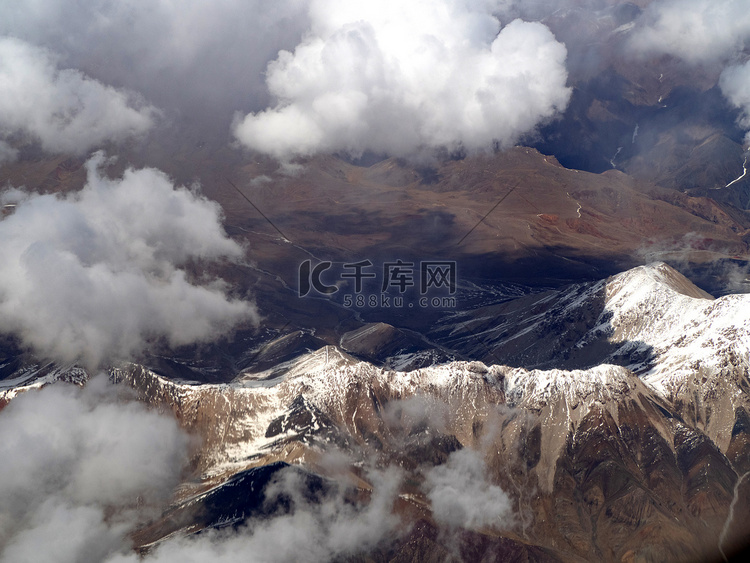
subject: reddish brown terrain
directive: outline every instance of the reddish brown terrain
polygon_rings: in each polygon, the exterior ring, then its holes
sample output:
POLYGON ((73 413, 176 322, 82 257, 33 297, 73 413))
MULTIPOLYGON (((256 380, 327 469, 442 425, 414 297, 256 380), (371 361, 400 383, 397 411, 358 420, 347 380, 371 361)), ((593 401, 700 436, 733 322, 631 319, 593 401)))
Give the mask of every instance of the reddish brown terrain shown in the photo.
MULTIPOLYGON (((74 509, 100 507, 105 529, 143 508, 143 514, 106 553, 119 561, 174 562, 192 557, 300 561, 296 547, 311 561, 393 562, 689 562, 739 560, 750 541, 750 220, 750 189, 742 114, 720 88, 723 65, 745 62, 750 52, 742 41, 719 63, 692 64, 669 52, 640 53, 631 40, 639 27, 653 22, 652 1, 572 0, 559 7, 547 2, 503 3, 511 15, 542 23, 566 46, 567 106, 506 146, 466 152, 461 143, 400 158, 364 151, 311 151, 284 162, 242 147, 229 124, 245 94, 227 87, 225 106, 210 112, 208 90, 188 93, 155 119, 152 131, 123 141, 95 144, 113 158, 101 167, 108 178, 121 178, 126 169, 155 168, 221 209, 214 226, 242 247, 215 260, 197 255, 120 270, 106 261, 96 264, 160 286, 174 273, 256 307, 258 312, 191 344, 170 344, 171 330, 136 335, 143 345, 93 365, 59 359, 36 345, 25 325, 0 335, 0 415, 12 417, 18 396, 41 396, 58 381, 87 390, 96 373, 106 373, 118 403, 165 416, 186 440, 176 478, 153 506, 139 494, 120 503, 72 505, 74 509), (382 289, 386 263, 445 261, 456 264, 455 293, 445 288, 434 303, 420 304, 419 287, 382 289), (345 265, 365 261, 378 273, 357 292, 353 278, 335 277, 345 265), (310 269, 330 261, 320 280, 332 293, 310 289, 310 269)), ((0 116, 0 186, 73 198, 87 183, 86 164, 94 149, 55 154, 28 131, 6 135, 0 116)), ((9 517, 0 506, 0 559, 33 518, 9 517)), ((58 273, 40 261, 49 282, 39 293, 55 293, 58 273)), ((22 200, 0 207, 0 222, 13 216, 22 200)), ((274 104, 254 90, 256 112, 274 104)), ((93 242, 71 227, 74 246, 93 242)), ((106 65, 92 53, 86 73, 106 65)), ((70 476, 53 465, 55 487, 70 476)), ((84 298, 84 321, 97 316, 84 298)), ((33 235, 17 262, 32 254, 33 235)), ((149 90, 168 101, 166 86, 149 90)), ((129 322, 131 301, 119 313, 129 322)))

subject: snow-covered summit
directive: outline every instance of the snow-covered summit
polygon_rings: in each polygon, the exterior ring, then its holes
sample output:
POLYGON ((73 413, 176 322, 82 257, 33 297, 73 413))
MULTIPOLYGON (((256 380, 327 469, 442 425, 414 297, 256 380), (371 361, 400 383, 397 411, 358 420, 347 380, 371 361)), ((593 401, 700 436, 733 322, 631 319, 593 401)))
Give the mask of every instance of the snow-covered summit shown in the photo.
POLYGON ((276 365, 264 372, 242 374, 229 384, 197 384, 167 379, 137 364, 117 372, 117 378, 135 386, 149 401, 173 409, 186 425, 205 437, 204 469, 237 467, 273 452, 285 459, 302 453, 288 445, 296 436, 291 419, 318 420, 310 428, 330 424, 360 438, 369 423, 371 433, 379 431, 373 421, 381 418, 384 405, 416 397, 429 398, 449 408, 452 434, 470 441, 475 423, 497 408, 522 410, 542 420, 550 469, 568 437, 590 413, 605 413, 617 422, 623 408, 634 404, 645 413, 655 404, 675 412, 689 424, 702 429, 725 451, 730 439, 738 407, 749 407, 750 295, 732 295, 714 299, 665 264, 652 264, 631 270, 597 283, 572 287, 557 296, 559 318, 545 319, 543 306, 554 299, 550 293, 530 303, 539 310, 525 326, 505 338, 510 343, 522 333, 537 348, 543 347, 560 326, 577 319, 585 329, 568 347, 599 359, 586 369, 530 369, 501 362, 455 361, 409 371, 381 367, 355 357, 335 346, 327 346, 276 365), (272 424, 285 433, 268 432, 272 424))
POLYGON ((645 382, 668 399, 679 392, 691 376, 699 372, 704 380, 713 376, 727 376, 738 377, 746 374, 750 349, 750 294, 729 295, 715 299, 695 286, 673 269, 661 262, 637 268, 610 278, 606 286, 605 310, 602 316, 608 326, 598 328, 608 331, 610 341, 620 343, 626 348, 638 347, 650 350, 651 360, 640 370, 645 382))

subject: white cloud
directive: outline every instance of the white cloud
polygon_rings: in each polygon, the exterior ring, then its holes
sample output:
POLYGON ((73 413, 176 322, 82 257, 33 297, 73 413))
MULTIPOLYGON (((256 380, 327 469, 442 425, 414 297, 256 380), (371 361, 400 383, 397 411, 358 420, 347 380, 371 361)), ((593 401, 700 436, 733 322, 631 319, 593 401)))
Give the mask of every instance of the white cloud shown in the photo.
POLYGON ((77 563, 83 561, 91 562, 100 561, 112 551, 125 546, 122 537, 129 527, 123 524, 110 526, 106 521, 104 510, 100 507, 91 506, 71 505, 60 499, 53 498, 38 506, 24 521, 26 527, 11 538, 4 550, 0 551, 0 563, 32 563, 38 561, 52 561, 56 563, 77 563))
POLYGON ((92 79, 73 69, 58 69, 54 56, 45 50, 11 37, 0 37, 0 133, 22 133, 38 141, 45 150, 53 152, 82 153, 107 141, 118 141, 131 136, 142 134, 152 126, 155 110, 132 95, 92 79))
POLYGON ((238 529, 208 530, 201 534, 166 538, 145 556, 134 554, 128 535, 139 527, 159 517, 175 489, 187 459, 189 441, 174 418, 154 412, 128 395, 127 390, 111 385, 103 375, 90 380, 82 389, 73 385, 58 383, 18 395, 0 413, 0 563, 36 562, 179 563, 192 562, 245 563, 249 561, 324 562, 369 551, 399 535, 400 518, 392 511, 403 475, 396 469, 366 471, 363 477, 373 485, 368 501, 354 503, 346 487, 333 485, 320 501, 311 499, 309 486, 297 467, 282 470, 265 490, 266 500, 274 504, 281 496, 292 509, 288 514, 252 520, 238 529))
POLYGON ((466 449, 462 449, 451 454, 447 462, 427 471, 424 486, 432 506, 433 516, 437 522, 453 527, 462 527, 470 529, 476 529, 484 527, 508 527, 514 523, 511 501, 508 495, 499 487, 488 481, 484 462, 479 453, 466 449))
POLYGON ((100 152, 87 162, 88 180, 82 191, 65 195, 42 195, 13 190, 4 195, 3 202, 18 201, 14 213, 0 221, 0 264, 0 332, 14 333, 40 354, 63 362, 82 361, 89 365, 130 356, 144 349, 153 340, 163 337, 173 346, 213 340, 239 322, 257 319, 254 307, 246 302, 227 298, 225 285, 216 280, 197 285, 189 280, 183 267, 189 260, 212 260, 241 257, 244 251, 222 232, 220 206, 183 188, 175 188, 166 176, 156 169, 126 170, 121 179, 108 179, 99 172, 105 158, 100 152))
POLYGON ((235 135, 244 145, 282 160, 318 152, 347 151, 355 155, 367 151, 402 156, 437 147, 458 148, 473 151, 490 147, 495 141, 507 146, 565 107, 570 95, 565 67, 566 49, 543 24, 516 20, 503 27, 492 14, 490 2, 469 3, 459 0, 401 2, 392 0, 375 3, 345 0, 313 0, 310 5, 311 29, 293 52, 283 51, 267 68, 267 85, 279 105, 244 117, 235 124, 235 135))
MULTIPOLYGON (((114 84, 140 93, 164 112, 166 123, 174 117, 180 126, 197 121, 199 127, 190 134, 224 133, 233 112, 251 113, 234 126, 240 141, 274 155, 310 154, 319 150, 382 151, 408 155, 419 149, 462 144, 469 150, 487 148, 496 140, 508 144, 566 106, 571 91, 566 88, 565 49, 542 24, 515 21, 504 27, 494 16, 506 3, 492 0, 386 1, 371 5, 363 0, 282 0, 270 3, 259 0, 186 0, 180 3, 143 0, 93 0, 82 5, 74 0, 30 0, 18 5, 0 6, 0 33, 20 38, 7 42, 25 45, 24 69, 30 64, 50 85, 63 90, 69 103, 77 89, 110 102, 121 118, 153 120, 152 109, 136 104, 130 94, 103 85, 114 84), (56 69, 60 65, 85 72, 56 69), (60 54, 60 64, 50 53, 60 54)), ((54 119, 32 125, 49 133, 48 146, 57 151, 63 142, 74 143, 56 132, 54 119)), ((92 132, 96 129, 82 126, 75 135, 92 132)))
POLYGON ((128 548, 126 534, 146 517, 156 515, 146 510, 160 509, 173 490, 186 459, 187 440, 174 419, 151 411, 138 402, 123 402, 103 376, 89 382, 83 390, 65 383, 29 391, 15 398, 0 413, 0 562, 54 561, 58 562, 99 561, 114 550, 128 548))
POLYGON ((265 491, 267 498, 273 500, 278 493, 290 497, 294 508, 292 514, 248 522, 247 526, 231 532, 209 532, 201 535, 165 540, 142 560, 135 555, 119 555, 107 560, 107 563, 178 563, 211 561, 217 563, 245 563, 264 562, 293 563, 299 561, 322 563, 367 552, 383 542, 394 538, 398 533, 399 519, 391 512, 401 478, 397 471, 371 472, 368 476, 374 485, 371 498, 366 505, 358 507, 347 501, 341 491, 319 503, 311 503, 304 491, 304 486, 295 470, 282 471, 281 479, 265 491))
POLYGON ((219 127, 224 140, 233 112, 239 109, 246 111, 266 106, 267 96, 263 84, 263 69, 281 48, 292 48, 306 27, 306 0, 182 0, 178 2, 166 0, 87 0, 26 0, 22 2, 0 2, 0 32, 49 49, 63 57, 67 67, 77 68, 104 83, 121 85, 142 94, 165 113, 166 119, 177 118, 181 124, 190 120, 198 120, 203 131, 210 126, 219 127))
MULTIPOLYGON (((742 65, 735 65, 727 67, 722 73, 719 84, 723 94, 730 102, 734 107, 739 108, 742 112, 739 124, 746 130, 750 129, 750 61, 742 65)), ((750 135, 746 140, 750 143, 750 135)))
POLYGON ((706 64, 717 63, 722 66, 729 64, 723 69, 719 82, 722 93, 733 106, 741 110, 740 126, 750 130, 750 96, 747 92, 750 87, 750 63, 732 64, 750 44, 750 13, 746 0, 658 0, 649 5, 638 21, 639 26, 632 36, 630 44, 635 51, 647 54, 668 54, 692 64, 706 64))
POLYGON ((637 51, 648 53, 666 53, 692 63, 704 63, 728 57, 744 48, 750 38, 750 14, 746 0, 660 0, 650 4, 640 19, 640 28, 632 35, 631 46, 637 51))

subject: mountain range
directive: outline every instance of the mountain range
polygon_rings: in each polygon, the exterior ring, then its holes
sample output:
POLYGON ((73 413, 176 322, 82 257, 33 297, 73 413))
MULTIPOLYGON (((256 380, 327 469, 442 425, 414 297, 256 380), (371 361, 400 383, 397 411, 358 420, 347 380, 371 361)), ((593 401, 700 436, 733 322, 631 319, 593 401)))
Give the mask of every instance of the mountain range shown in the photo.
MULTIPOLYGON (((747 296, 734 294, 715 299, 666 264, 654 262, 599 281, 539 292, 449 317, 428 336, 459 357, 482 357, 482 361, 456 360, 411 370, 383 367, 425 353, 426 347, 408 352, 383 346, 383 340, 404 341, 394 328, 376 323, 356 338, 359 351, 389 350, 366 360, 342 348, 354 338, 344 334, 339 345, 322 345, 304 338, 289 358, 264 371, 242 370, 228 383, 206 383, 169 378, 142 364, 126 364, 109 371, 112 381, 133 388, 143 402, 174 413, 184 428, 201 439, 189 461, 191 475, 163 516, 135 533, 136 543, 147 549, 178 532, 194 534, 205 528, 238 524, 273 512, 259 494, 287 464, 303 468, 312 491, 327 483, 348 483, 363 495, 376 486, 364 471, 365 466, 396 467, 405 474, 393 502, 403 526, 392 542, 381 545, 373 560, 433 560, 435 554, 478 549, 477 558, 508 557, 549 561, 717 559, 743 544, 744 526, 729 514, 749 510, 750 422, 747 296), (487 469, 487 479, 508 494, 514 518, 496 525, 489 524, 451 538, 439 532, 441 521, 432 514, 424 483, 429 471, 464 449, 480 452, 487 469), (325 457, 335 452, 342 460, 332 465, 325 457)), ((25 365, 4 378, 3 402, 19 393, 60 379, 79 383, 89 377, 81 369, 25 365)))
POLYGON ((31 560, 167 563, 182 561, 458 562, 491 561, 551 562, 742 561, 750 545, 750 197, 747 102, 743 96, 750 30, 741 1, 703 2, 584 0, 513 2, 416 2, 405 4, 282 0, 274 10, 253 2, 145 10, 137 1, 120 10, 98 2, 92 21, 75 6, 59 25, 24 10, 0 10, 0 476, 0 562, 31 560), (488 142, 482 135, 491 120, 504 124, 488 142))

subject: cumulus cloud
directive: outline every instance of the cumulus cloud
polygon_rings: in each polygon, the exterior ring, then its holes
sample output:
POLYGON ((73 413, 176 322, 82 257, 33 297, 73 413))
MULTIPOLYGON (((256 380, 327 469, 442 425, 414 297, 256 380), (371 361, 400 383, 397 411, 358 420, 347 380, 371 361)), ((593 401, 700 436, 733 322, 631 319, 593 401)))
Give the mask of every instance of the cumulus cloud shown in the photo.
POLYGON ((247 526, 234 531, 211 531, 201 535, 165 540, 142 560, 135 555, 118 555, 108 559, 108 563, 175 563, 212 561, 218 563, 236 563, 273 561, 278 563, 302 561, 321 563, 365 553, 396 535, 399 519, 391 512, 401 478, 397 471, 371 471, 368 476, 374 485, 370 501, 362 505, 346 500, 342 490, 321 502, 311 502, 299 473, 294 470, 284 470, 279 480, 266 491, 267 500, 272 501, 279 495, 291 500, 292 514, 247 522, 247 526))
MULTIPOLYGON (((53 152, 82 153, 107 141, 116 141, 145 132, 152 126, 155 110, 141 101, 136 96, 103 84, 73 69, 59 69, 54 56, 48 51, 11 37, 0 37, 0 133, 8 134, 19 133, 37 140, 45 150, 53 152)), ((9 152, 0 147, 0 159, 9 152)))
POLYGON ((346 151, 356 156, 366 151, 409 157, 419 150, 443 147, 472 151, 512 143, 566 106, 570 95, 565 65, 566 49, 543 24, 514 20, 504 27, 492 14, 490 2, 469 3, 457 0, 399 2, 395 0, 374 3, 339 0, 313 0, 310 4, 311 29, 293 52, 283 50, 267 68, 267 85, 278 104, 238 120, 233 131, 242 144, 282 160, 321 152, 346 151))
MULTIPOLYGON (((221 0, 207 4, 199 0, 172 2, 94 0, 83 5, 74 0, 34 0, 20 4, 0 6, 0 33, 19 38, 5 41, 26 46, 23 69, 30 63, 53 84, 68 85, 62 78, 76 75, 81 90, 105 90, 107 99, 118 97, 121 117, 127 108, 146 121, 154 117, 148 106, 137 104, 133 95, 103 85, 114 84, 139 93, 162 111, 166 121, 191 126, 198 122, 198 132, 225 133, 234 112, 241 112, 233 130, 242 143, 275 155, 311 154, 319 150, 374 151, 410 154, 420 147, 486 148, 496 141, 508 144, 566 106, 570 92, 566 87, 565 48, 543 24, 504 19, 505 27, 492 15, 499 12, 516 15, 519 10, 503 10, 504 2, 454 0, 368 3, 337 0, 221 0)), ((60 134, 47 142, 59 147, 60 134)))
MULTIPOLYGON (((726 68, 722 73, 719 83, 722 92, 732 105, 741 110, 741 114, 739 123, 745 130, 750 130, 750 61, 742 65, 733 65, 726 68)), ((746 138, 746 142, 750 143, 750 135, 746 138)))
POLYGON ((30 0, 20 3, 0 3, 0 34, 10 35, 60 54, 66 66, 79 69, 88 75, 107 84, 116 84, 141 93, 148 101, 164 111, 165 121, 173 118, 179 123, 199 121, 201 133, 212 127, 225 138, 234 111, 262 109, 269 101, 263 82, 263 72, 268 61, 275 57, 279 49, 294 47, 307 25, 306 7, 309 0, 213 0, 183 0, 179 2, 144 0, 92 0, 82 3, 77 0, 30 0))
POLYGON ((188 441, 173 418, 154 413, 138 402, 122 401, 104 376, 91 380, 83 389, 64 383, 26 392, 13 400, 0 414, 0 562, 51 561, 63 562, 100 561, 111 552, 129 547, 125 534, 161 507, 172 492, 185 461, 188 441))
POLYGON ((485 463, 480 454, 472 450, 464 449, 452 453, 446 463, 432 468, 426 472, 424 487, 432 506, 433 516, 437 522, 453 527, 463 527, 469 529, 476 529, 484 527, 508 527, 514 523, 511 499, 501 488, 493 484, 487 479, 485 463))
POLYGON ((666 53, 692 63, 704 63, 725 58, 743 49, 750 38, 750 14, 745 0, 660 0, 650 4, 645 11, 639 23, 639 28, 632 37, 631 45, 637 51, 648 53, 666 53))
POLYGON ((400 520, 392 511, 403 476, 397 469, 367 470, 363 476, 373 487, 366 500, 356 500, 347 484, 330 483, 322 494, 311 494, 308 482, 296 467, 282 470, 264 492, 269 506, 282 504, 291 510, 262 519, 252 519, 237 529, 208 530, 198 535, 179 535, 165 539, 146 555, 134 554, 129 534, 160 515, 175 490, 186 462, 190 441, 172 417, 157 413, 129 396, 127 390, 111 385, 104 376, 97 376, 82 387, 58 383, 24 393, 13 399, 0 413, 0 551, 0 563, 42 561, 108 563, 174 563, 213 561, 227 563, 254 561, 300 561, 323 562, 367 552, 398 536, 400 520))
MULTIPOLYGON (((750 63, 737 64, 738 59, 743 61, 743 53, 750 44, 750 13, 744 0, 657 0, 649 5, 637 22, 638 26, 631 38, 630 45, 634 51, 646 54, 667 54, 694 65, 716 63, 723 67, 719 81, 719 87, 729 102, 741 111, 739 125, 746 130, 750 130, 750 97, 747 93, 750 86, 750 63)), ((750 134, 745 141, 750 142, 750 134)))
POLYGON ((93 367, 103 361, 127 357, 144 349, 152 340, 164 337, 172 346, 211 341, 238 323, 255 319, 255 307, 244 301, 227 298, 225 283, 209 279, 201 286, 189 280, 184 265, 189 261, 240 258, 244 251, 222 231, 220 206, 184 188, 175 188, 166 175, 155 169, 126 170, 122 178, 110 179, 100 173, 105 157, 99 152, 87 162, 88 181, 82 191, 65 195, 41 195, 14 189, 3 195, 3 203, 16 203, 15 212, 0 221, 0 264, 0 332, 15 334, 40 354, 63 362, 81 361, 93 367))

